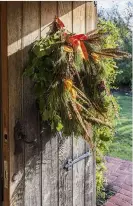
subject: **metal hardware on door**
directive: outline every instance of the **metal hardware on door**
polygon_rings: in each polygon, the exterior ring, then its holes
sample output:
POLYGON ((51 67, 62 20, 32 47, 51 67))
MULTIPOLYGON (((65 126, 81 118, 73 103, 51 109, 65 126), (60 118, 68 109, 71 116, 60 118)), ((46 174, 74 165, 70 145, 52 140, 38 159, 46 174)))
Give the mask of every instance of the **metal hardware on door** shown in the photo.
POLYGON ((8 189, 8 163, 5 159, 4 162, 4 188, 8 189))
POLYGON ((8 140, 8 136, 5 132, 4 137, 4 142, 7 142, 8 140))
POLYGON ((22 126, 19 120, 17 120, 14 128, 14 133, 15 147, 15 154, 21 153, 22 151, 22 145, 19 143, 22 141, 27 144, 36 144, 37 140, 36 139, 31 141, 28 140, 26 136, 23 132, 22 126))
POLYGON ((94 1, 94 6, 97 7, 97 1, 94 1))
POLYGON ((90 156, 90 152, 86 152, 86 153, 75 159, 76 160, 68 159, 69 160, 65 163, 64 168, 64 169, 68 170, 71 169, 74 164, 84 159, 85 158, 90 156))

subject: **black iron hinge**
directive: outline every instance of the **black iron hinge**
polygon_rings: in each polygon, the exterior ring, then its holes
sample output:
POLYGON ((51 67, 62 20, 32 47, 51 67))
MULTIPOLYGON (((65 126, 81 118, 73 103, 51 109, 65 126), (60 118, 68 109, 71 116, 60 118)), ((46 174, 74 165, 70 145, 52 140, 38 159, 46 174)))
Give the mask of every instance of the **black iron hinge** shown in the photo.
POLYGON ((37 139, 31 140, 33 141, 28 140, 26 135, 24 134, 23 130, 22 123, 17 119, 15 124, 14 131, 15 148, 15 149, 14 153, 17 154, 22 153, 22 149, 23 151, 22 147, 21 142, 23 142, 27 144, 31 144, 36 145, 37 143, 37 139))

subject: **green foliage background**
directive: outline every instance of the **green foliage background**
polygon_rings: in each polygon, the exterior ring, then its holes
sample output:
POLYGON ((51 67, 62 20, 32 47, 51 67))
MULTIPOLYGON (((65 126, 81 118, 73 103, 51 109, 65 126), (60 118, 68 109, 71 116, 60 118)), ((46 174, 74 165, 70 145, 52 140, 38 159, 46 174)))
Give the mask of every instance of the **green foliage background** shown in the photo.
MULTIPOLYGON (((123 50, 129 52, 131 55, 132 51, 132 38, 131 19, 133 16, 133 4, 129 4, 131 5, 127 5, 127 14, 123 17, 118 10, 117 6, 115 7, 109 12, 102 10, 99 13, 99 17, 98 26, 99 28, 103 28, 105 33, 110 33, 110 35, 106 38, 105 38, 103 42, 103 46, 105 46, 108 48, 118 47, 123 50)), ((132 63, 131 59, 129 59, 123 58, 125 59, 115 60, 106 60, 106 74, 108 77, 109 84, 110 84, 112 89, 117 88, 122 86, 126 86, 131 89, 132 77, 132 63)), ((97 150, 98 148, 101 152, 103 156, 109 153, 110 153, 110 148, 112 149, 113 148, 112 143, 114 140, 114 131, 111 132, 110 130, 106 129, 105 130, 101 128, 101 130, 97 130, 96 129, 95 134, 97 145, 97 150), (108 140, 109 141, 99 141, 100 134, 104 132, 104 137, 105 135, 108 140)), ((97 203, 100 200, 105 198, 104 185, 106 181, 103 174, 106 170, 105 166, 104 166, 102 158, 97 155, 96 160, 97 166, 96 177, 97 203)), ((124 142, 123 149, 126 141, 127 144, 127 139, 119 140, 122 138, 120 137, 119 137, 116 144, 120 144, 124 142)), ((111 150, 113 155, 116 151, 111 150)), ((117 121, 114 123, 117 124, 117 121)), ((120 110, 119 106, 118 107, 120 110)))
MULTIPOLYGON (((126 6, 124 14, 120 13, 120 12, 117 5, 113 7, 111 11, 100 10, 99 12, 100 24, 102 25, 103 23, 106 24, 106 29, 112 31, 112 37, 110 37, 112 40, 112 45, 115 44, 122 50, 126 51, 131 54, 132 54, 132 31, 133 11, 133 3, 129 2, 128 2, 126 6), (102 18, 102 22, 101 20, 102 18)), ((118 87, 121 86, 127 86, 130 88, 131 88, 132 78, 132 60, 130 59, 126 59, 126 58, 123 60, 115 60, 117 66, 116 71, 116 79, 114 83, 114 85, 118 87)))
MULTIPOLYGON (((97 152, 96 159, 96 189, 97 199, 98 201, 101 197, 103 198, 105 197, 104 186, 104 184, 106 181, 104 177, 104 173, 106 170, 106 168, 104 162, 104 157, 107 152, 108 152, 114 136, 114 130, 110 130, 109 128, 105 127, 100 127, 99 129, 95 128, 94 129, 94 136, 96 141, 96 145, 97 151, 100 151, 101 155, 100 157, 98 153, 97 152)), ((120 33, 119 35, 119 30, 115 24, 111 21, 106 21, 100 18, 99 17, 98 27, 99 29, 102 28, 104 32, 108 34, 107 38, 104 38, 103 43, 102 41, 103 47, 110 48, 114 48, 118 46, 121 42, 120 33)), ((116 67, 117 69, 116 62, 116 61, 112 59, 106 59, 105 64, 106 69, 104 74, 106 77, 109 85, 112 85, 112 89, 114 84, 117 74, 116 67)), ((114 97, 112 96, 111 96, 114 101, 116 101, 114 97)), ((119 109, 118 104, 117 106, 118 108, 116 109, 119 109)), ((112 120, 113 122, 113 117, 112 120)))

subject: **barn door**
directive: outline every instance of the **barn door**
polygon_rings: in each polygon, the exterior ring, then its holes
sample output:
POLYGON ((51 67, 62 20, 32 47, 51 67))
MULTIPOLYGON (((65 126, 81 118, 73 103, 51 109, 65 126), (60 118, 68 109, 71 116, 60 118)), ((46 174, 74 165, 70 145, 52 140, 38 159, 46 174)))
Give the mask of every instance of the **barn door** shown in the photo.
POLYGON ((33 86, 31 82, 28 78, 23 78, 22 74, 28 58, 28 51, 34 41, 42 36, 45 36, 49 29, 48 24, 54 20, 55 15, 59 16, 66 26, 68 30, 78 33, 84 33, 96 28, 96 7, 94 2, 78 2, 7 2, 7 9, 8 37, 8 64, 9 86, 9 121, 10 151, 10 205, 13 206, 95 206, 95 163, 92 152, 89 156, 74 164, 70 170, 65 170, 64 165, 68 159, 74 160, 89 151, 89 146, 82 138, 76 139, 74 137, 69 137, 65 139, 59 134, 52 137, 45 125, 40 125, 40 118, 37 110, 35 98, 32 90, 33 86))

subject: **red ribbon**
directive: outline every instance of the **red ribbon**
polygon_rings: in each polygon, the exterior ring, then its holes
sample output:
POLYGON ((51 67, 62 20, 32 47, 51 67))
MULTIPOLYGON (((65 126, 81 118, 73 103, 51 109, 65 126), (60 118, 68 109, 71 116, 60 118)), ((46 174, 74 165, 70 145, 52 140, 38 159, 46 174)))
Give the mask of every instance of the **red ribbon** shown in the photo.
POLYGON ((59 28, 61 28, 65 27, 64 23, 57 17, 55 17, 55 21, 57 24, 59 28))
MULTIPOLYGON (((87 60, 88 58, 88 53, 83 41, 86 40, 88 40, 88 36, 84 34, 76 34, 78 35, 73 35, 68 37, 67 40, 68 43, 72 44, 73 47, 76 48, 79 46, 80 46, 83 54, 83 58, 87 60)), ((64 23, 57 17, 56 18, 56 22, 59 28, 61 28, 65 27, 64 23)), ((65 32, 64 34, 65 38, 67 36, 65 32)))
POLYGON ((72 44, 74 48, 78 48, 76 47, 80 46, 83 54, 83 56, 82 54, 83 58, 87 60, 88 58, 88 53, 83 41, 88 39, 88 37, 84 34, 80 34, 76 35, 73 35, 68 38, 68 42, 72 44))
POLYGON ((71 39, 86 40, 89 38, 84 34, 78 34, 76 35, 70 36, 71 39))

